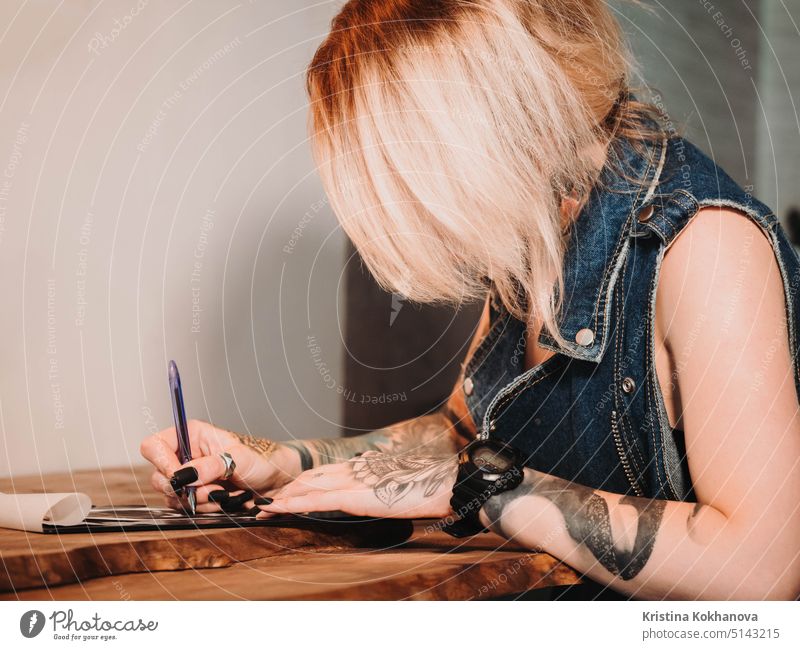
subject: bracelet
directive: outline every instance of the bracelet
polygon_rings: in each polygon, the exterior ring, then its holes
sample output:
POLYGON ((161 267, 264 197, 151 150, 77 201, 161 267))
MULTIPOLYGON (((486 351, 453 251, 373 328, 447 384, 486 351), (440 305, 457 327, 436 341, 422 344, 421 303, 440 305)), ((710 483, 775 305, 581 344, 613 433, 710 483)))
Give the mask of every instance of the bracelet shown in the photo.
POLYGON ((278 447, 277 443, 271 440, 263 438, 257 438, 248 434, 244 435, 240 434, 235 434, 241 444, 255 451, 266 458, 272 455, 278 447))

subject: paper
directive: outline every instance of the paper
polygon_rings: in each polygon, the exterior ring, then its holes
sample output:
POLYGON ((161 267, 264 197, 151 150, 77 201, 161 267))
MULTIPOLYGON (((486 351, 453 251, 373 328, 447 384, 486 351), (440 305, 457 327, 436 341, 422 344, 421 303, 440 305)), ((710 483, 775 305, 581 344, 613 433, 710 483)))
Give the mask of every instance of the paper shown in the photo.
POLYGON ((16 494, 10 494, 0 493, 0 527, 11 528, 33 532, 43 532, 43 524, 47 523, 59 525, 76 525, 83 521, 91 509, 91 500, 87 495, 80 493, 16 494))

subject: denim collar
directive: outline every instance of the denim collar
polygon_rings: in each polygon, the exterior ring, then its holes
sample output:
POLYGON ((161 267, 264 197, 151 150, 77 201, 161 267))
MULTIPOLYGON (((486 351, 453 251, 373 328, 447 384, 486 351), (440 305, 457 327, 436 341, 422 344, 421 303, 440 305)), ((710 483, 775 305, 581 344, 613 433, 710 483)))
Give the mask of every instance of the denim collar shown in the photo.
POLYGON ((653 143, 639 144, 638 149, 625 138, 618 137, 609 148, 609 158, 586 204, 571 227, 564 263, 564 302, 558 321, 560 332, 567 344, 561 345, 546 333, 540 335, 539 342, 541 346, 577 359, 599 362, 608 346, 611 296, 630 245, 632 228, 637 223, 635 216, 652 198, 663 167, 666 153, 666 138, 653 143), (589 344, 581 345, 578 340, 589 344))

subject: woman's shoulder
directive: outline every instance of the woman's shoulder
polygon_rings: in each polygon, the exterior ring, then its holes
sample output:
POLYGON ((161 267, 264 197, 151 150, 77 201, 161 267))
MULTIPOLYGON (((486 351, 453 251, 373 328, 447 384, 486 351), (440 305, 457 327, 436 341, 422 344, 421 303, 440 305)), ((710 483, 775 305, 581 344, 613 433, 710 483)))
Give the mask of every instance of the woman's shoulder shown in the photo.
POLYGON ((682 347, 704 335, 717 344, 724 339, 725 346, 755 332, 772 332, 779 327, 786 328, 786 300, 784 278, 774 245, 765 229, 746 212, 731 207, 708 205, 699 209, 667 248, 659 277, 656 306, 656 317, 667 341, 671 341, 678 347, 682 347))

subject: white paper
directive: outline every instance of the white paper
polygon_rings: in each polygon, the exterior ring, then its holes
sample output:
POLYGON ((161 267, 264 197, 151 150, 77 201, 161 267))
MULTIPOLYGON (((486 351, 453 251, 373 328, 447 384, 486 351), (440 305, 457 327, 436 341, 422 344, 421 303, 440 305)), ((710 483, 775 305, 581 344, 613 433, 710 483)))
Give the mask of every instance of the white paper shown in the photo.
POLYGON ((80 493, 17 494, 10 494, 0 493, 0 527, 17 529, 33 532, 43 532, 43 522, 61 525, 73 525, 81 523, 85 519, 91 508, 91 500, 86 494, 80 493))

